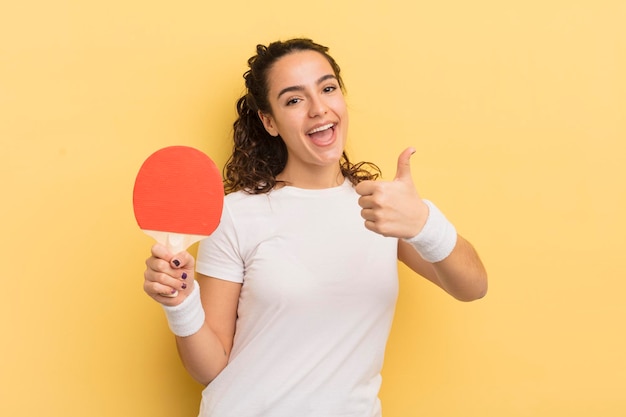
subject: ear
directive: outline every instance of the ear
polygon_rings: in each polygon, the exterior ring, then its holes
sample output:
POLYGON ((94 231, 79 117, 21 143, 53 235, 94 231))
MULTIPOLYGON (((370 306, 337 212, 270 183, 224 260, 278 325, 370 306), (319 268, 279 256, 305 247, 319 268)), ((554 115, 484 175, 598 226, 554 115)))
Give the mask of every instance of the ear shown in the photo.
POLYGON ((275 137, 278 136, 278 131, 275 124, 274 120, 272 116, 264 113, 259 110, 258 115, 264 126, 266 130, 270 135, 275 137))

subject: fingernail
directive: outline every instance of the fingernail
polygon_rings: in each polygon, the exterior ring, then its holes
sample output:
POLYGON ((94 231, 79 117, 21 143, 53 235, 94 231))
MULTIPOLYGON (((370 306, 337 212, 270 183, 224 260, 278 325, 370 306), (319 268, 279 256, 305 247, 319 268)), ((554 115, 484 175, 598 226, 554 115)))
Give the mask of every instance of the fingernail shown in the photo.
POLYGON ((171 294, 176 294, 177 292, 177 290, 176 289, 172 289, 171 292, 171 294))
POLYGON ((177 259, 175 259, 172 261, 173 263, 176 267, 180 266, 180 261, 177 259))
POLYGON ((181 287, 182 287, 183 290, 187 288, 187 284, 185 283, 183 283, 181 287))
POLYGON ((181 276, 181 277, 183 280, 187 278, 187 275, 184 271, 181 276))

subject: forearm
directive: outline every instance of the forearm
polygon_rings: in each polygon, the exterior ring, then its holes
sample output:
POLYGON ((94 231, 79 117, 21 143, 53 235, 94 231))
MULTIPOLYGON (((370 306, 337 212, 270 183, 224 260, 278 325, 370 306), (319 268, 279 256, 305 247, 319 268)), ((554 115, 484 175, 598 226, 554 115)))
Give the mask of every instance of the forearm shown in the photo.
POLYGON ((146 260, 147 267, 144 276, 144 292, 161 304, 168 322, 169 328, 176 337, 176 344, 183 364, 193 378, 205 385, 212 381, 227 365, 234 337, 237 315, 237 307, 242 284, 211 278, 195 272, 195 259, 187 252, 181 252, 173 256, 165 246, 157 244, 152 247, 152 256, 146 260), (177 295, 173 297, 164 294, 172 294, 172 289, 177 289, 177 295), (202 281, 202 292, 199 286, 202 281))
POLYGON ((478 255, 470 243, 457 233, 455 228, 432 202, 423 200, 429 207, 428 218, 418 235, 409 239, 402 239, 399 244, 399 258, 412 269, 438 285, 455 298, 464 301, 469 301, 481 298, 487 293, 487 274, 478 255))
POLYGON ((176 336, 176 343, 179 355, 184 366, 189 373, 195 380, 204 385, 208 385, 225 367, 228 361, 228 354, 217 335, 210 328, 206 322, 197 333, 190 336, 184 337, 176 336))
MULTIPOLYGON (((185 367, 193 378, 205 385, 215 378, 226 366, 228 358, 228 353, 232 344, 225 346, 224 338, 220 338, 217 330, 211 326, 211 316, 205 313, 206 309, 201 300, 199 282, 194 282, 193 290, 181 303, 174 306, 163 306, 170 329, 175 336, 179 355, 185 367)), ((204 292, 210 292, 206 287, 204 292)), ((232 336, 225 339, 230 340, 232 336)))
POLYGON ((482 298, 486 295, 488 286, 486 271, 478 255, 470 243, 461 236, 457 234, 457 240, 454 249, 445 259, 431 264, 438 283, 444 290, 459 300, 464 301, 470 301, 482 298))

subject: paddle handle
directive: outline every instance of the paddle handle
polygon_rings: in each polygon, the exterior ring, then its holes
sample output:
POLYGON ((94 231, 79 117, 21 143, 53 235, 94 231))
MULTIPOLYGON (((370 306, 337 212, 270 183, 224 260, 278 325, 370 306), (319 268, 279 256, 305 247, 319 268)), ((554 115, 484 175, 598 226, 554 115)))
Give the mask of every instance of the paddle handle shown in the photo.
POLYGON ((195 243, 207 237, 203 235, 196 235, 175 233, 149 230, 144 230, 142 231, 159 243, 167 247, 171 254, 175 254, 185 250, 195 243))

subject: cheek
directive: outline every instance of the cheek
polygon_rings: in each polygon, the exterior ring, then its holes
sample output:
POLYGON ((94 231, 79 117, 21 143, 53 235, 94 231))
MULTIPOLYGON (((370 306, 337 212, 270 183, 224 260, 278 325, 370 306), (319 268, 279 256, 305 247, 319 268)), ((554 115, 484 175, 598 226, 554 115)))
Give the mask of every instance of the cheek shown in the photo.
POLYGON ((342 115, 341 113, 341 128, 345 135, 346 133, 347 135, 349 123, 349 118, 347 110, 346 109, 342 115))
POLYGON ((348 115, 348 111, 347 106, 342 97, 341 99, 336 102, 333 106, 334 112, 341 117, 342 121, 347 125, 349 116, 348 115))

